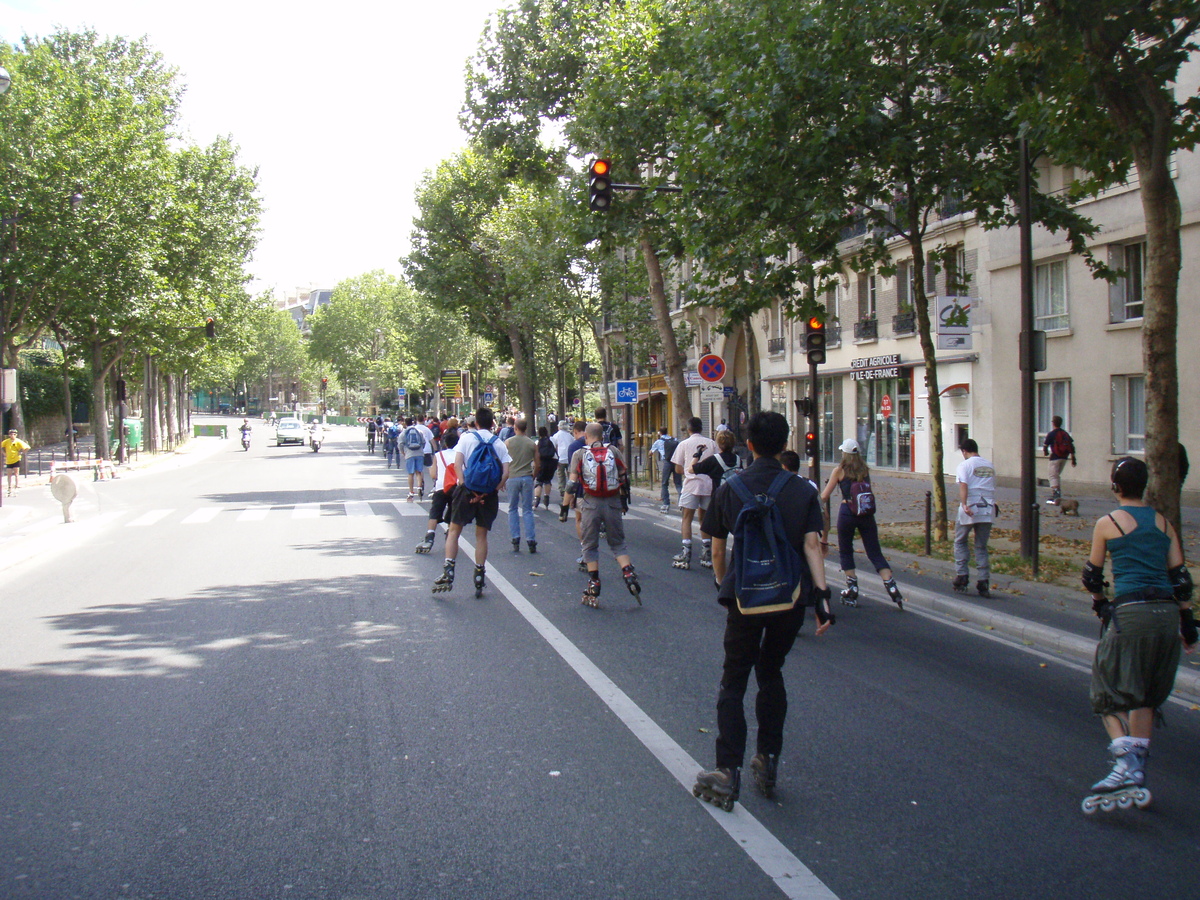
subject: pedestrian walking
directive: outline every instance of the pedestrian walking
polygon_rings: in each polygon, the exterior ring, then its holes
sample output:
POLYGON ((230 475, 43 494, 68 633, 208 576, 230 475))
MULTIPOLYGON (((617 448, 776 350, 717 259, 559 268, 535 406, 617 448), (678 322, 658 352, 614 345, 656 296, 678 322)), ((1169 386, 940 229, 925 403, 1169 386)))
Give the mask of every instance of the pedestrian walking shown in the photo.
POLYGON ((547 426, 542 426, 538 429, 537 452, 537 460, 533 500, 533 504, 535 511, 541 503, 549 509, 553 482, 558 466, 557 450, 549 435, 549 430, 547 426))
POLYGON ((498 436, 502 442, 506 442, 510 438, 516 433, 515 422, 514 417, 509 416, 504 419, 503 424, 498 433, 498 436))
POLYGON ((383 447, 386 459, 386 468, 391 469, 394 462, 399 468, 401 456, 399 445, 400 426, 386 419, 383 426, 384 442, 383 447))
POLYGON ((1043 441, 1043 453, 1049 457, 1048 478, 1052 496, 1046 501, 1047 505, 1057 505, 1061 499, 1061 474, 1068 458, 1073 468, 1077 464, 1074 443, 1069 433, 1063 429, 1063 418, 1057 415, 1052 417, 1052 428, 1043 441))
POLYGON ((751 465, 721 486, 715 494, 705 523, 713 536, 713 564, 719 602, 728 609, 723 641, 724 660, 717 705, 716 769, 699 774, 694 793, 731 811, 739 796, 741 771, 748 737, 743 701, 752 670, 759 686, 755 706, 758 727, 756 752, 750 764, 760 791, 771 797, 776 783, 787 708, 787 692, 781 669, 804 621, 806 607, 815 606, 818 620, 817 635, 823 635, 835 621, 829 609, 829 594, 819 542, 823 523, 818 493, 807 480, 785 474, 778 457, 786 445, 789 429, 786 419, 776 412, 760 411, 748 419, 747 444, 753 458, 751 465), (778 508, 787 542, 799 557, 799 584, 784 585, 793 603, 787 608, 773 612, 742 611, 735 572, 742 571, 742 537, 734 542, 732 565, 727 565, 726 550, 728 537, 742 520, 743 502, 731 481, 740 480, 750 495, 766 495, 776 489, 774 504, 778 508))
POLYGON ((427 427, 416 421, 412 416, 405 420, 405 427, 400 437, 400 443, 403 453, 405 468, 408 475, 408 489, 407 501, 412 503, 416 499, 424 500, 424 471, 428 454, 432 463, 432 434, 427 427))
POLYGON ((622 434, 621 430, 617 424, 608 420, 606 408, 601 407, 594 410, 594 417, 596 422, 601 426, 603 435, 602 439, 605 444, 614 444, 620 447, 622 440, 622 434))
POLYGON ((454 465, 458 480, 451 507, 451 518, 446 541, 446 555, 443 573, 434 583, 434 593, 452 590, 460 535, 466 525, 475 522, 475 559, 474 584, 477 597, 481 596, 484 584, 488 549, 488 535, 498 513, 499 506, 498 493, 505 488, 509 470, 510 459, 507 448, 491 431, 495 416, 490 408, 480 407, 474 415, 474 426, 461 437, 455 449, 454 465))
POLYGON ((376 423, 374 419, 368 419, 366 427, 367 444, 369 453, 373 454, 375 449, 377 429, 376 423))
POLYGON ((625 463, 618 447, 603 442, 603 430, 600 423, 589 423, 585 429, 585 445, 573 454, 569 468, 568 478, 570 485, 578 485, 582 493, 577 505, 580 515, 582 558, 588 574, 588 585, 583 594, 582 604, 597 608, 601 589, 598 548, 602 527, 610 549, 620 566, 625 584, 640 605, 640 587, 626 544, 622 518, 626 508, 622 496, 622 488, 627 485, 628 477, 625 463))
POLYGON ((682 491, 683 475, 675 472, 672 457, 680 442, 672 436, 666 426, 659 428, 659 437, 651 446, 651 456, 658 455, 661 469, 661 475, 660 512, 665 513, 669 512, 670 506, 670 483, 673 478, 675 484, 677 503, 682 491))
POLYGON ((23 454, 31 449, 30 445, 19 438, 17 429, 10 429, 6 438, 0 442, 0 447, 3 451, 5 468, 7 475, 7 493, 11 498, 18 487, 18 478, 21 461, 23 454))
MULTIPOLYGON (((677 473, 685 476, 679 503, 681 514, 681 534, 682 548, 679 554, 672 558, 673 568, 689 569, 692 553, 692 521, 697 511, 708 509, 712 492, 712 480, 709 476, 686 471, 689 467, 707 455, 714 455, 717 451, 716 443, 702 434, 703 424, 699 417, 692 417, 688 422, 689 436, 678 444, 672 456, 672 463, 677 473)), ((703 538, 702 566, 709 569, 712 565, 711 539, 703 538)))
POLYGON ((956 477, 959 499, 955 530, 954 553, 956 572, 953 586, 956 591, 965 592, 969 582, 968 539, 973 537, 977 574, 976 590, 982 598, 990 596, 990 565, 988 543, 992 526, 996 515, 995 497, 995 470, 991 461, 979 455, 977 441, 967 438, 962 442, 961 451, 965 461, 958 466, 956 477))
POLYGON ((523 521, 528 549, 531 554, 537 552, 536 529, 532 506, 534 497, 534 482, 539 470, 540 461, 537 443, 527 436, 527 419, 518 419, 514 425, 514 434, 506 440, 505 444, 511 459, 508 480, 508 516, 513 552, 520 553, 521 531, 523 521))
POLYGON ((836 523, 841 568, 846 577, 847 586, 841 593, 842 602, 849 606, 858 606, 859 590, 854 553, 854 537, 856 532, 861 536, 864 552, 880 576, 889 597, 899 608, 903 608, 903 598, 888 561, 882 553, 875 516, 875 496, 871 486, 869 468, 862 458, 857 440, 848 438, 839 446, 843 458, 831 473, 820 495, 821 502, 827 501, 836 489, 842 493, 836 523))
POLYGON ((1094 527, 1091 550, 1081 580, 1093 599, 1093 607, 1102 622, 1102 633, 1093 661, 1090 693, 1093 711, 1101 717, 1110 742, 1111 772, 1092 787, 1092 795, 1084 799, 1083 811, 1108 810, 1135 803, 1140 807, 1150 804, 1145 772, 1155 714, 1171 694, 1182 649, 1190 654, 1198 641, 1191 603, 1193 586, 1176 532, 1166 518, 1147 505, 1143 498, 1149 475, 1144 461, 1124 456, 1111 469, 1111 482, 1119 508, 1099 519, 1094 527), (1105 598, 1104 567, 1106 555, 1112 558, 1113 600, 1105 598))
POLYGON ((555 430, 550 439, 555 446, 558 464, 557 469, 558 487, 563 506, 566 506, 566 477, 570 459, 569 448, 574 439, 571 421, 565 418, 559 421, 555 430))

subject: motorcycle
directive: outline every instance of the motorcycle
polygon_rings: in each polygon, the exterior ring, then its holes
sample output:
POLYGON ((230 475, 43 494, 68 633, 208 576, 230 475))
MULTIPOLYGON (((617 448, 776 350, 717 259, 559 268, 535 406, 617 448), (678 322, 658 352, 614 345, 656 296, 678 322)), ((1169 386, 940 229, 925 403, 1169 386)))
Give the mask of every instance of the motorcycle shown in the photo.
POLYGON ((309 443, 311 448, 314 453, 319 452, 323 439, 323 432, 315 430, 310 432, 309 443))
POLYGON ((241 443, 244 451, 249 451, 251 440, 251 435, 249 431, 242 431, 241 436, 241 443))

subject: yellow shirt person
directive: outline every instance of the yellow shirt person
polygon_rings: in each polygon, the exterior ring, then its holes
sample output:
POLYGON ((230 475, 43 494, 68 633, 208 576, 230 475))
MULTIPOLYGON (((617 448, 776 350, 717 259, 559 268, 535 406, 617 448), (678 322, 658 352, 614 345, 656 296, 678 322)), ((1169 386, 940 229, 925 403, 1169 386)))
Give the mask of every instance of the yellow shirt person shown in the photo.
POLYGON ((30 445, 18 438, 18 432, 14 429, 9 431, 7 439, 0 441, 0 448, 3 452, 6 470, 8 474, 8 493, 10 497, 15 487, 22 453, 30 449, 30 445))

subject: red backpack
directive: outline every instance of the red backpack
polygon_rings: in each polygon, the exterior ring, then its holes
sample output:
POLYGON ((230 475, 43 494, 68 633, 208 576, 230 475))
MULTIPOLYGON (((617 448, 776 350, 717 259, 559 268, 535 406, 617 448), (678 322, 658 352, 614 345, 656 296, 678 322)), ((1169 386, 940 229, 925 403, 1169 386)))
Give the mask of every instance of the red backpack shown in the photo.
POLYGON ((1060 428, 1055 434, 1052 444, 1052 451, 1055 457, 1062 459, 1069 458, 1074 451, 1073 445, 1073 441, 1065 430, 1060 428))
POLYGON ((585 493, 590 496, 605 498, 619 495, 621 481, 626 467, 609 446, 589 447, 585 447, 581 458, 580 475, 582 485, 585 493))

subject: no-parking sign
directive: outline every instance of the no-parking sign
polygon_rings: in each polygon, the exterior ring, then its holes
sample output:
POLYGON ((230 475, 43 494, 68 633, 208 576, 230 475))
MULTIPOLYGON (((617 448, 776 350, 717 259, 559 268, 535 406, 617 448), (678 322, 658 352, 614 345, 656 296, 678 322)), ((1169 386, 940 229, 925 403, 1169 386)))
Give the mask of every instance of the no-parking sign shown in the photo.
POLYGON ((721 382, 726 373, 726 365, 722 357, 715 354, 706 354, 699 359, 697 366, 697 371, 699 376, 703 381, 711 383, 721 382))

